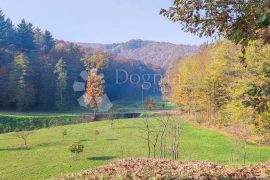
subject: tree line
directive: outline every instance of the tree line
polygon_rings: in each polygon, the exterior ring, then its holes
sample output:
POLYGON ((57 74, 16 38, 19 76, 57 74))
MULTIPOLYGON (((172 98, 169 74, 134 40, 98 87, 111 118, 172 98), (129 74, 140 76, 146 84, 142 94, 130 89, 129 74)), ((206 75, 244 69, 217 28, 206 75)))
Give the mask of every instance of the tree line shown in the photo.
POLYGON ((230 126, 241 127, 241 132, 247 131, 256 133, 263 136, 265 140, 269 140, 269 130, 270 126, 269 117, 270 88, 269 63, 270 48, 269 44, 270 36, 269 30, 270 24, 270 0, 254 0, 246 1, 242 0, 228 1, 224 0, 218 1, 210 1, 206 0, 196 1, 174 0, 172 6, 166 9, 161 9, 160 14, 172 21, 179 24, 184 31, 203 37, 212 37, 221 40, 217 42, 204 47, 199 54, 186 59, 180 62, 178 67, 169 72, 170 78, 164 78, 160 83, 163 94, 180 106, 183 111, 196 117, 197 121, 201 122, 205 121, 209 124, 216 124, 224 126, 230 126))
POLYGON ((233 44, 229 41, 220 41, 203 48, 199 54, 180 61, 177 70, 170 74, 169 78, 163 80, 163 90, 165 95, 171 97, 172 101, 178 105, 182 111, 193 116, 199 123, 203 123, 211 125, 218 125, 224 127, 238 126, 241 125, 241 131, 249 131, 263 136, 268 139, 269 135, 269 104, 270 100, 269 91, 270 80, 269 82, 270 66, 269 60, 270 56, 270 45, 266 44, 259 40, 254 41, 250 41, 246 48, 246 67, 238 60, 241 53, 241 47, 233 44), (170 89, 166 88, 169 83, 170 89))
POLYGON ((32 24, 27 22, 23 19, 17 26, 13 25, 10 19, 6 18, 2 11, 0 13, 0 70, 0 103, 2 108, 15 109, 22 111, 27 111, 34 107, 46 110, 54 108, 60 109, 64 109, 74 104, 73 99, 67 94, 72 94, 72 84, 75 79, 72 75, 78 73, 79 65, 78 63, 83 55, 83 53, 78 46, 74 44, 56 41, 48 30, 42 31, 38 28, 35 28, 32 24))
MULTIPOLYGON (((56 40, 48 30, 43 31, 23 19, 17 26, 13 25, 10 19, 5 16, 0 10, 0 109, 26 111, 40 111, 69 110, 78 106, 77 100, 81 95, 73 91, 73 85, 74 81, 84 81, 80 77, 80 72, 86 68, 83 59, 93 55, 95 51, 89 48, 84 48, 76 44, 68 42, 56 40)), ((146 73, 151 74, 157 73, 152 68, 136 60, 125 60, 110 54, 105 54, 108 59, 102 71, 105 76, 105 92, 111 100, 126 99, 135 99, 141 96, 141 82, 135 85, 128 82, 124 84, 116 84, 116 78, 115 69, 121 69, 129 73, 136 73, 141 76, 146 73)), ((152 90, 158 87, 158 84, 152 86, 152 90)))

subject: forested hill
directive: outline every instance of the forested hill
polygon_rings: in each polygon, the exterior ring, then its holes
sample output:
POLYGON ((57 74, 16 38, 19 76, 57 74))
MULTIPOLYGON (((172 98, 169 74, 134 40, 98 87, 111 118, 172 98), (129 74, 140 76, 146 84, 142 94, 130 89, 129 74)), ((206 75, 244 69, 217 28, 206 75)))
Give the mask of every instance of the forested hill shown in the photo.
POLYGON ((124 43, 105 44, 83 43, 77 43, 85 47, 90 47, 102 51, 108 52, 125 57, 131 59, 135 59, 140 60, 147 64, 152 64, 156 66, 159 66, 163 68, 167 68, 171 62, 180 57, 186 57, 199 51, 199 46, 185 45, 176 45, 171 43, 163 42, 146 41, 140 40, 131 40, 124 43))
MULTIPOLYGON (((56 40, 48 30, 43 31, 27 21, 23 20, 17 25, 13 25, 11 21, 0 11, 0 110, 38 111, 70 110, 79 107, 77 100, 84 92, 80 93, 74 92, 73 85, 75 81, 84 82, 80 75, 81 71, 85 69, 81 59, 90 56, 94 53, 92 48, 84 48, 76 44, 68 42, 56 40)), ((141 89, 143 81, 141 77, 145 74, 152 74, 161 73, 161 71, 156 70, 140 61, 122 58, 112 54, 106 53, 107 59, 108 60, 104 68, 101 70, 104 75, 105 85, 105 92, 111 100, 132 99, 136 99, 141 96, 141 89), (129 79, 132 74, 139 76, 139 79, 129 79), (119 79, 122 83, 117 83, 119 79), (121 72, 118 75, 117 70, 121 72)), ((145 95, 160 92, 157 92, 158 82, 152 83, 154 80, 150 78, 146 80, 152 85, 148 92, 144 92, 145 95)))

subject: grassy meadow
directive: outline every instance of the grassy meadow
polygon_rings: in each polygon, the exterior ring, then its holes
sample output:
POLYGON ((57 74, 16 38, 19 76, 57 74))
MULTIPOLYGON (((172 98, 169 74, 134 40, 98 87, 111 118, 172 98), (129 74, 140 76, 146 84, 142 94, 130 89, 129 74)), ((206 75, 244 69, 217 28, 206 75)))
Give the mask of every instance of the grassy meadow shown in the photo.
MULTIPOLYGON (((0 134, 0 179, 41 179, 61 176, 67 173, 76 172, 81 170, 95 167, 106 164, 113 160, 131 157, 147 157, 146 133, 143 129, 145 125, 142 118, 136 119, 124 119, 116 120, 112 129, 109 121, 101 121, 89 123, 61 126, 37 130, 29 138, 28 148, 22 148, 23 141, 15 137, 13 133, 0 134), (79 156, 79 160, 75 161, 74 156, 69 150, 70 144, 79 139, 84 146, 84 151, 79 156), (63 141, 62 134, 63 128, 67 129, 67 134, 63 141), (94 130, 99 130, 100 133, 97 137, 94 133, 94 130)), ((227 164, 231 164, 230 159, 230 155, 235 139, 219 132, 207 129, 186 121, 181 121, 180 156, 180 160, 207 160, 227 164)), ((270 160, 270 148, 250 143, 246 146, 247 158, 247 163, 252 163, 270 160)), ((150 120, 153 126, 158 125, 158 120, 154 118, 150 120)), ((244 163, 240 158, 237 163, 244 163)))

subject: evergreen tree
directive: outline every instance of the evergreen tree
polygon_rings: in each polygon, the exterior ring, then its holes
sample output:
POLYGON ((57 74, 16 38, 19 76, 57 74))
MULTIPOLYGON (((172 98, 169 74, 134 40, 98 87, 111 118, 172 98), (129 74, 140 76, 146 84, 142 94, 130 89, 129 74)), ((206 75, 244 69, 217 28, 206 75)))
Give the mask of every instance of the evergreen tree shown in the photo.
POLYGON ((54 47, 54 42, 53 38, 51 34, 48 30, 45 30, 45 32, 42 39, 43 46, 46 54, 50 52, 49 51, 54 47))
POLYGON ((42 46, 43 38, 43 34, 41 29, 39 28, 35 28, 34 33, 34 37, 36 45, 37 43, 38 48, 41 48, 42 46))
POLYGON ((13 101, 16 105, 17 109, 20 111, 24 111, 29 109, 31 105, 33 105, 35 101, 35 93, 34 88, 32 84, 31 77, 31 69, 28 57, 22 53, 15 57, 13 62, 12 69, 10 75, 10 97, 12 97, 13 101))
POLYGON ((33 50, 35 50, 36 46, 34 36, 34 32, 33 25, 30 23, 28 23, 23 19, 19 25, 18 24, 17 30, 16 43, 18 48, 23 51, 25 52, 29 52, 33 50))
POLYGON ((0 44, 1 48, 5 43, 6 41, 5 37, 6 31, 6 24, 5 17, 2 11, 0 11, 0 44))
POLYGON ((6 31, 7 41, 8 48, 14 48, 15 46, 16 32, 13 25, 11 20, 8 18, 6 21, 7 33, 6 31))
POLYGON ((7 92, 8 92, 7 88, 8 80, 7 82, 8 76, 8 70, 6 66, 1 66, 0 64, 0 106, 2 106, 6 105, 8 101, 7 92))
POLYGON ((66 108, 67 102, 67 83, 68 77, 67 75, 66 64, 63 59, 64 58, 60 58, 56 65, 55 64, 55 68, 54 72, 56 76, 56 95, 55 93, 56 99, 56 107, 60 110, 62 110, 66 108))
POLYGON ((4 14, 3 14, 1 10, 0 11, 0 48, 6 48, 10 46, 14 40, 14 31, 12 23, 10 19, 6 19, 4 14))
POLYGON ((39 108, 43 110, 51 110, 55 107, 53 107, 55 100, 55 82, 54 69, 53 65, 49 64, 45 62, 41 62, 40 69, 41 67, 41 71, 39 87, 39 108))
POLYGON ((83 54, 83 52, 79 46, 73 43, 68 43, 67 46, 66 51, 67 49, 67 54, 64 56, 67 63, 67 67, 68 79, 67 87, 69 96, 68 97, 68 106, 77 106, 78 102, 77 101, 77 97, 75 92, 74 94, 73 85, 74 81, 77 80, 78 76, 83 69, 83 66, 81 61, 79 60, 82 58, 83 54))

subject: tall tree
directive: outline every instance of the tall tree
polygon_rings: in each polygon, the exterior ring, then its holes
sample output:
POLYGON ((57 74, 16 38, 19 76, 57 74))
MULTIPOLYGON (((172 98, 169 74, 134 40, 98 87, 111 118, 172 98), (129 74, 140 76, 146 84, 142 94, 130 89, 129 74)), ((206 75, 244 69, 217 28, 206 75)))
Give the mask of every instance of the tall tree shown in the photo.
POLYGON ((49 51, 53 48, 55 43, 53 38, 51 34, 48 30, 45 30, 44 34, 42 38, 42 42, 44 50, 46 54, 50 52, 49 51))
POLYGON ((107 60, 107 58, 105 55, 100 53, 94 52, 91 57, 84 58, 80 60, 84 63, 84 66, 88 74, 87 86, 86 91, 85 99, 85 103, 91 107, 96 114, 96 112, 98 107, 99 99, 103 94, 104 92, 103 82, 102 77, 97 74, 100 69, 104 66, 107 60))
POLYGON ((17 29, 17 33, 16 40, 18 48, 25 52, 29 52, 35 49, 36 47, 34 36, 34 29, 32 24, 30 23, 28 23, 23 19, 19 25, 18 25, 17 29))
POLYGON ((102 79, 103 78, 98 75, 97 76, 97 72, 94 68, 88 75, 87 85, 85 99, 84 98, 85 103, 91 107, 95 114, 97 112, 98 108, 98 104, 100 100, 100 97, 103 95, 104 91, 103 83, 102 79))
POLYGON ((96 52, 94 52, 91 56, 86 58, 82 58, 81 61, 83 62, 85 69, 89 72, 93 69, 95 69, 100 70, 105 64, 107 60, 107 58, 104 54, 96 52))
POLYGON ((60 58, 56 65, 55 64, 55 68, 54 72, 56 76, 56 95, 55 93, 56 101, 56 107, 60 110, 62 110, 66 108, 67 102, 67 82, 68 78, 67 73, 65 60, 64 62, 63 58, 60 58))
POLYGON ((10 19, 6 19, 5 16, 1 10, 0 11, 0 48, 5 48, 3 47, 7 48, 13 43, 14 39, 14 29, 12 23, 10 19))
POLYGON ((28 57, 22 53, 15 57, 12 65, 12 69, 10 75, 10 96, 16 104, 18 110, 23 111, 27 110, 34 104, 35 100, 35 93, 33 85, 31 79, 31 72, 32 72, 29 61, 28 57))
POLYGON ((51 110, 54 108, 55 96, 55 82, 54 67, 53 65, 46 62, 40 62, 40 68, 42 69, 40 73, 39 93, 39 108, 43 110, 51 110))
MULTIPOLYGON (((245 48, 250 40, 259 39, 263 38, 265 42, 270 43, 270 33, 269 29, 270 21, 270 0, 221 0, 217 1, 205 0, 198 0, 192 1, 188 0, 174 0, 172 6, 167 9, 161 9, 160 13, 174 22, 179 22, 183 30, 199 36, 211 36, 216 37, 221 36, 233 41, 236 43, 241 43, 243 54, 245 53, 245 48)), ((242 62, 246 59, 242 56, 242 62)))

